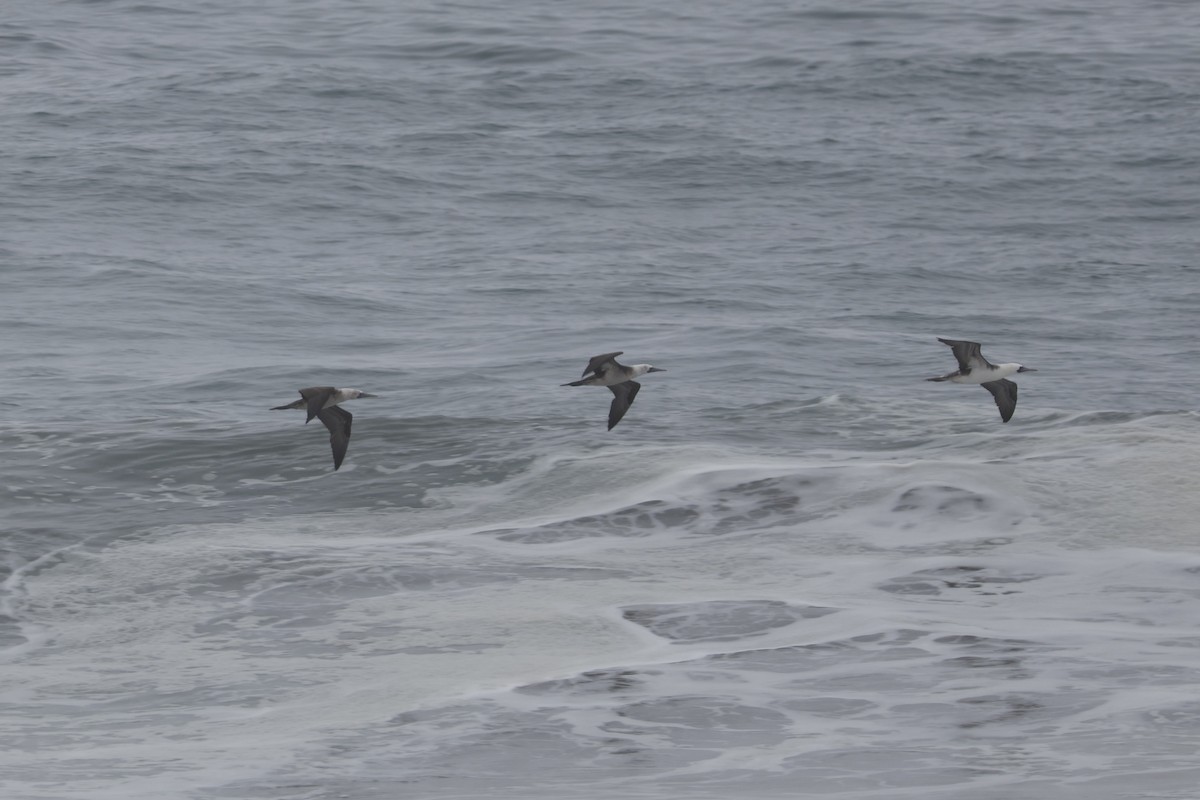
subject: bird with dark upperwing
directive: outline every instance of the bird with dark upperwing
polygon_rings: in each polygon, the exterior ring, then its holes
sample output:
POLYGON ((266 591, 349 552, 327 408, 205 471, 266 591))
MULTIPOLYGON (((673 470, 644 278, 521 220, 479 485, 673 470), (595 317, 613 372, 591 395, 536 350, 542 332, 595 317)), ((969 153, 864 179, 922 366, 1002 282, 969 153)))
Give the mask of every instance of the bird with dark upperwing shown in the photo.
POLYGON ((649 373, 667 371, 648 364, 622 365, 615 360, 616 356, 623 355, 623 350, 592 357, 584 370, 582 379, 561 385, 566 386, 600 386, 609 388, 615 397, 610 406, 608 421, 608 430, 612 429, 622 418, 633 402, 642 385, 633 378, 649 373))
POLYGON ((959 370, 940 377, 925 379, 934 382, 949 381, 961 384, 980 384, 993 395, 1000 412, 1002 422, 1007 423, 1013 415, 1017 401, 1018 386, 1006 377, 1018 373, 1038 371, 1016 363, 991 364, 981 355, 980 344, 972 341, 943 339, 939 337, 939 341, 951 347, 959 365, 959 370))
POLYGON ((330 441, 336 472, 340 467, 346 454, 351 433, 352 414, 337 406, 341 403, 352 399, 377 397, 354 388, 312 387, 299 390, 301 399, 289 404, 273 408, 270 410, 305 409, 307 413, 306 424, 316 417, 320 419, 330 432, 330 441))

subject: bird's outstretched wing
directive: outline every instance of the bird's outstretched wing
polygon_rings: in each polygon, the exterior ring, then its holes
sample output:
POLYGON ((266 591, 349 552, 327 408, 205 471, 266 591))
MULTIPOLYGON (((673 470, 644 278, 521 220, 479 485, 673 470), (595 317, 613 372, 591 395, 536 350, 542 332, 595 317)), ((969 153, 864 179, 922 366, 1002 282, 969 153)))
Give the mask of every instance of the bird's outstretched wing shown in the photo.
POLYGON ((615 397, 610 406, 608 421, 608 430, 612 429, 623 417, 633 402, 641 387, 638 382, 631 380, 612 385, 608 387, 615 397))
POLYGON ((999 409, 1002 421, 1006 423, 1011 419, 1016 407, 1018 391, 1018 385, 1014 382, 1004 379, 980 384, 992 394, 999 409))
POLYGON ((336 391, 336 387, 312 387, 299 390, 300 394, 307 404, 307 415, 306 424, 319 414, 325 404, 332 395, 336 391))
POLYGON ((981 355, 979 343, 965 340, 951 340, 938 337, 939 341, 951 347, 958 363, 962 374, 967 376, 974 369, 980 368, 988 369, 994 366, 981 355))
POLYGON ((330 442, 332 450, 335 471, 339 469, 346 454, 351 433, 352 417, 351 413, 337 406, 319 410, 317 415, 330 432, 330 442))
POLYGON ((624 351, 613 352, 595 356, 590 359, 582 375, 585 376, 589 373, 601 373, 605 369, 607 364, 614 361, 616 356, 622 355, 624 351))

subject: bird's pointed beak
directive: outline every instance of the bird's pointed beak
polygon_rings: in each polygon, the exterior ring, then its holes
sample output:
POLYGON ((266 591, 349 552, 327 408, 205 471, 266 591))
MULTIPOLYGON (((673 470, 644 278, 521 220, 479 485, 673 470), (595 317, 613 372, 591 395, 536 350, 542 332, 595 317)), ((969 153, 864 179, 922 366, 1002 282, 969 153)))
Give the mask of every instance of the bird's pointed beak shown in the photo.
POLYGON ((663 372, 668 371, 664 368, 651 367, 648 371, 648 373, 659 372, 663 372))
POLYGON ((377 395, 363 392, 358 396, 361 398, 375 398, 380 397, 377 395))
POLYGON ((1018 373, 1029 372, 1033 372, 1038 371, 1037 369, 1025 367, 1023 366, 1018 369, 1018 373))

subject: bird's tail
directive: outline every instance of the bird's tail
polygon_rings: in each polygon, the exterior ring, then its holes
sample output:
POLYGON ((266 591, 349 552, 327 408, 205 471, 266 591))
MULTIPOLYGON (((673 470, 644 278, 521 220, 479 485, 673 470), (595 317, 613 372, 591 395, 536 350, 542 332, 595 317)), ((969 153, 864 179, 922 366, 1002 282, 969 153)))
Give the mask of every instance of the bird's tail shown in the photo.
POLYGON ((580 386, 588 384, 588 379, 582 379, 577 381, 561 384, 561 386, 580 386))
POLYGON ((954 372, 938 377, 927 378, 924 380, 935 382, 941 382, 946 381, 959 374, 958 372, 954 372))
POLYGON ((276 407, 272 407, 270 410, 280 410, 297 409, 305 407, 305 402, 303 399, 286 405, 276 407))

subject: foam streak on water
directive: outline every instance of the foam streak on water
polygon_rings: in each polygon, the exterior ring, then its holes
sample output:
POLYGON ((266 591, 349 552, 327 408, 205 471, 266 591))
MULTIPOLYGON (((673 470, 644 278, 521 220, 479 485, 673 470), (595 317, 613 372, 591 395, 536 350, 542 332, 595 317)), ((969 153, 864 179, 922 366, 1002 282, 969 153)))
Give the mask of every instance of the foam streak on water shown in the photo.
POLYGON ((7 800, 384 800, 420 798, 962 798, 1195 798, 1200 712, 1200 445, 1197 329, 1199 20, 1172 3, 870 2, 853 4, 511 2, 507 4, 107 1, 20 4, 0 21, 1 122, 0 368, 0 794, 7 800), (980 340, 989 359, 1027 363, 1014 420, 1002 425, 985 390, 922 381, 953 367, 937 336, 980 340), (345 465, 332 472, 325 429, 271 408, 324 383, 364 388, 345 465), (595 352, 658 365, 620 426, 606 433, 607 391, 563 387, 595 352))

